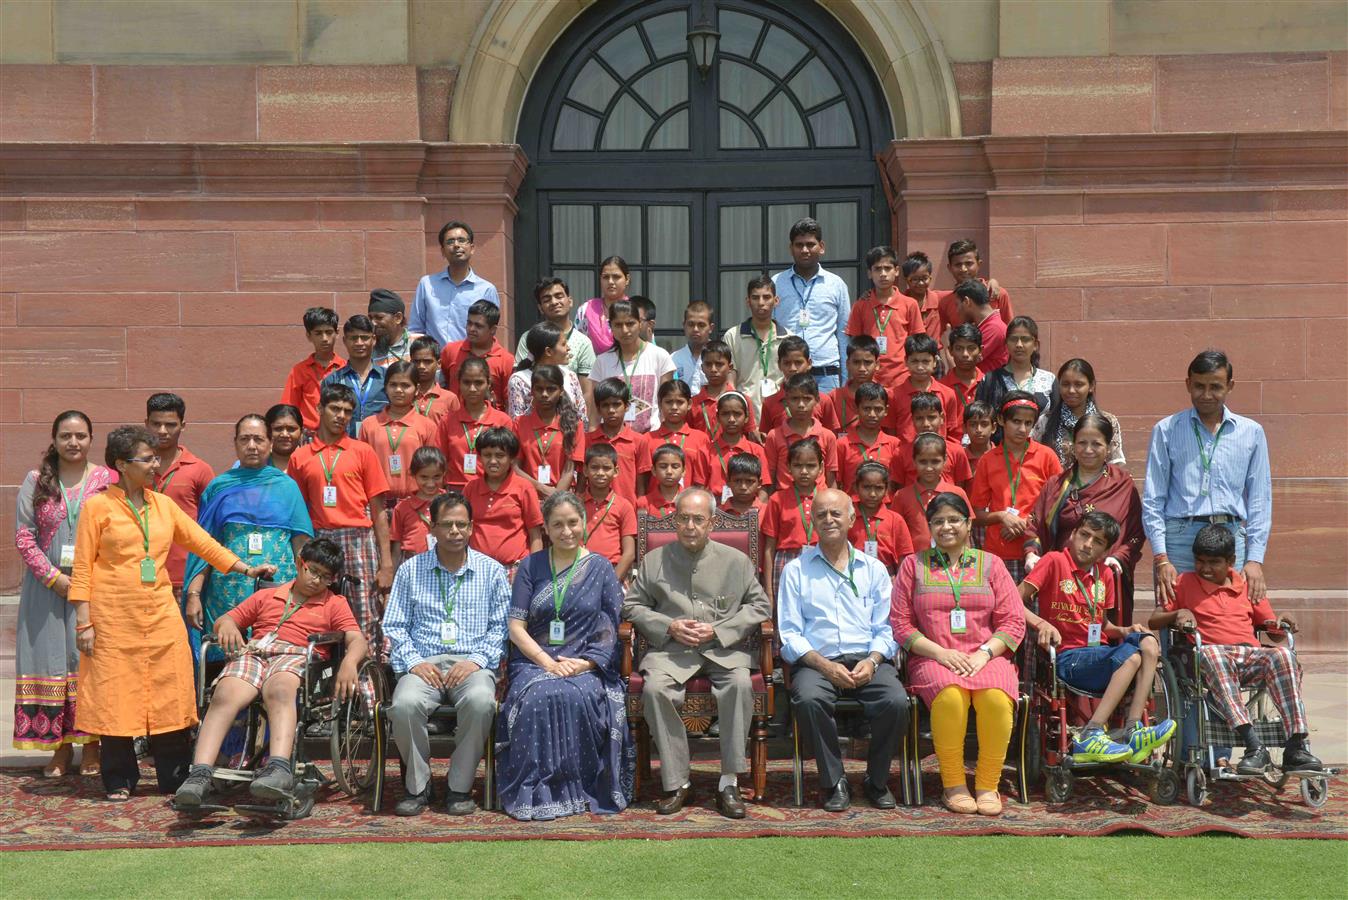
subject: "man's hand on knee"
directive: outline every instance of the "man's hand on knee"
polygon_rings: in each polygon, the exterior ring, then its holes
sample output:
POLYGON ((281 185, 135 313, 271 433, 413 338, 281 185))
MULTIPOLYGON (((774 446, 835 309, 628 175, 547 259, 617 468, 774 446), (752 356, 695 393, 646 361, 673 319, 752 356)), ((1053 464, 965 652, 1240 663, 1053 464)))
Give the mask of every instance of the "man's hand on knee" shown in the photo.
POLYGON ((436 666, 428 662, 422 662, 413 667, 409 672, 421 678, 428 685, 439 690, 445 688, 445 677, 436 666))
POLYGON ((447 689, 454 689, 466 680, 473 674, 482 669, 478 664, 469 660, 461 660, 452 667, 443 679, 443 687, 447 689))

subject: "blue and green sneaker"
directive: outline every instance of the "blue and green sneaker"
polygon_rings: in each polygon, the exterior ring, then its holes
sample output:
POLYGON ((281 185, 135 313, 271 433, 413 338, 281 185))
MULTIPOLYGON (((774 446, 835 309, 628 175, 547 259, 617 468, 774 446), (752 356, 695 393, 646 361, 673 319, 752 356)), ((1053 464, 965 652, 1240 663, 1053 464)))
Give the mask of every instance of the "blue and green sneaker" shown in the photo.
POLYGON ((1133 752, 1130 745, 1114 742, 1100 727, 1082 731, 1072 745, 1071 751, 1074 761, 1081 763, 1112 763, 1128 758, 1133 752))
POLYGON ((1173 737, 1177 729, 1176 723, 1170 719, 1164 719, 1151 726, 1143 726, 1140 722, 1136 723, 1128 739, 1128 745, 1131 751, 1131 763, 1142 763, 1149 759, 1151 755, 1173 737))

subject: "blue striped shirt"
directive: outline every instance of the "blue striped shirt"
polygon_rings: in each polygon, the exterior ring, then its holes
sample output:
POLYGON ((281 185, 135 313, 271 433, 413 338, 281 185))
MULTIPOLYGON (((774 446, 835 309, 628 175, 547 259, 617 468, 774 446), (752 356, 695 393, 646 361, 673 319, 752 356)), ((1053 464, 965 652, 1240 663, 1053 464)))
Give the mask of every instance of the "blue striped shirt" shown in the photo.
POLYGON ((840 365, 845 356, 847 338, 844 333, 851 309, 850 294, 846 283, 838 276, 820 267, 808 281, 798 274, 793 267, 772 277, 780 301, 773 318, 782 326, 805 340, 810 349, 812 367, 840 365), (802 324, 802 310, 808 311, 808 322, 802 324))
POLYGON ((857 595, 853 594, 847 579, 827 563, 817 545, 802 549, 800 557, 788 563, 782 573, 778 596, 778 616, 783 658, 794 663, 812 649, 829 659, 841 656, 877 652, 889 660, 898 652, 890 621, 892 580, 881 561, 856 551, 848 567, 856 586, 857 595))
POLYGON ((1224 410, 1216 450, 1212 450, 1213 438, 1192 407, 1164 419, 1153 428, 1147 461, 1145 486, 1142 500, 1144 529, 1155 554, 1167 553, 1165 520, 1196 516, 1232 515, 1246 523, 1247 560, 1262 563, 1271 530, 1272 491, 1270 461, 1264 429, 1254 420, 1224 410), (1200 440, 1203 452, 1211 456, 1209 492, 1204 493, 1200 440))
POLYGON ((423 276, 419 281, 409 316, 408 330, 432 337, 443 347, 450 342, 465 340, 468 310, 477 300, 486 300, 499 307, 500 301, 496 287, 470 269, 462 282, 454 282, 447 269, 423 276))
POLYGON ((323 379, 322 385, 333 384, 343 384, 351 388, 356 396, 356 404, 347 427, 347 435, 358 439, 360 426, 364 418, 373 416, 388 406, 389 401, 385 389, 385 369, 378 366, 372 366, 364 382, 349 364, 331 373, 323 379))
POLYGON ((507 613, 511 597, 511 588, 502 565, 481 553, 469 548, 464 566, 456 572, 450 572, 441 565, 436 551, 426 551, 405 561, 396 572, 383 620, 383 629, 391 644, 390 662, 397 673, 406 672, 430 657, 446 654, 461 655, 490 671, 498 667, 504 651, 507 634, 507 613), (453 580, 462 577, 453 606, 453 620, 457 625, 457 639, 452 647, 443 643, 441 627, 446 619, 446 599, 441 593, 441 582, 447 594, 453 594, 453 580))

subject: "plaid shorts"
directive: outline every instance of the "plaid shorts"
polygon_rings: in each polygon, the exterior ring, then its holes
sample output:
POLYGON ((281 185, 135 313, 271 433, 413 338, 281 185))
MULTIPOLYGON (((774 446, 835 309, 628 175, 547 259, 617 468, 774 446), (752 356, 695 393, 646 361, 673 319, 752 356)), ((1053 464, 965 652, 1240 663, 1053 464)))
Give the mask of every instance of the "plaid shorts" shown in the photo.
POLYGON ((802 549, 794 549, 796 550, 783 551, 779 550, 775 552, 773 563, 773 587, 775 593, 779 593, 782 572, 787 564, 801 555, 802 549))
POLYGON ((352 613, 369 645, 371 654, 382 662, 387 660, 387 649, 382 632, 383 601, 376 593, 376 579, 379 563, 379 556, 372 528, 354 527, 348 528, 317 530, 315 536, 334 541, 342 550, 344 562, 343 573, 351 579, 346 594, 352 613))
POLYGON ((306 648, 278 640, 262 650, 250 646, 228 662, 217 678, 214 684, 227 677, 237 678, 246 682, 259 692, 267 680, 278 673, 289 672, 302 679, 304 674, 306 648))
POLYGON ((1023 580, 1026 574, 1025 564, 1023 559, 1003 559, 1006 568, 1015 583, 1018 584, 1023 580))

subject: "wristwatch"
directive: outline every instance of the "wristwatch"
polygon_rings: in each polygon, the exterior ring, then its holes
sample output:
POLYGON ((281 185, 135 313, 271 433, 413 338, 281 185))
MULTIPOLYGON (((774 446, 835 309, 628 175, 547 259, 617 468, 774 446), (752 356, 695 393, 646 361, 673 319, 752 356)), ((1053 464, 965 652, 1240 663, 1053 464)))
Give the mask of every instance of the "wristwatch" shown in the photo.
POLYGON ((990 660, 996 657, 994 655, 990 643, 985 643, 980 645, 978 649, 984 652, 988 655, 989 659, 990 660))

